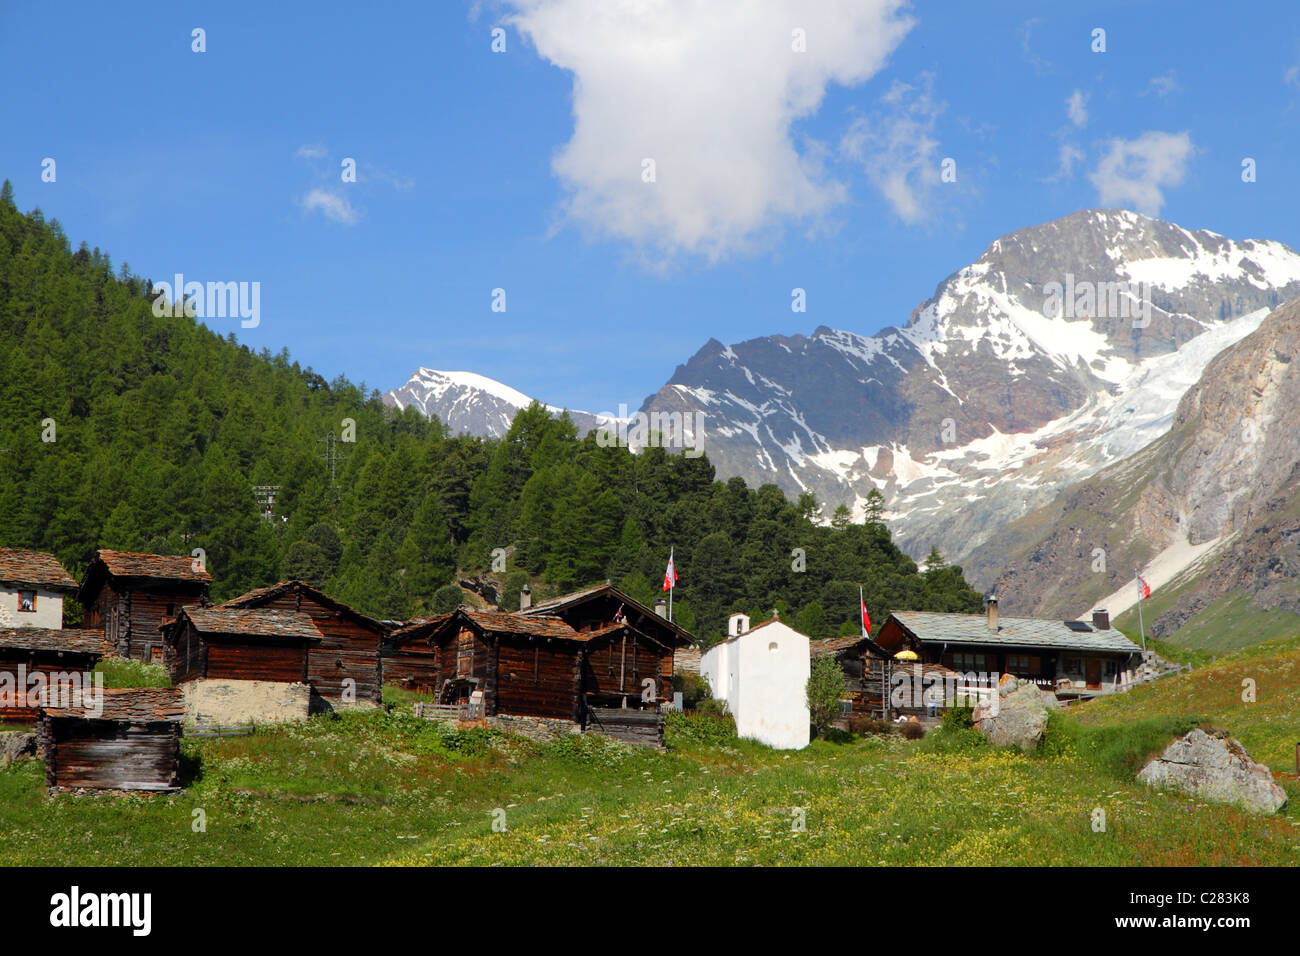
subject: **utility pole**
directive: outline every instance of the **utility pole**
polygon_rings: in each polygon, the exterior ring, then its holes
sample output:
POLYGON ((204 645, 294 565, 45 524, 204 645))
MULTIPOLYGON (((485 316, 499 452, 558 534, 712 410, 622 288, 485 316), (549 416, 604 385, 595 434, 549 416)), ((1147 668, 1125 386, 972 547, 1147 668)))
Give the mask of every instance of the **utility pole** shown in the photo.
POLYGON ((338 495, 336 485, 336 475, 337 465, 344 457, 337 447, 337 437, 332 430, 322 440, 326 447, 322 457, 328 467, 330 481, 329 485, 331 504, 336 510, 338 502, 338 495))

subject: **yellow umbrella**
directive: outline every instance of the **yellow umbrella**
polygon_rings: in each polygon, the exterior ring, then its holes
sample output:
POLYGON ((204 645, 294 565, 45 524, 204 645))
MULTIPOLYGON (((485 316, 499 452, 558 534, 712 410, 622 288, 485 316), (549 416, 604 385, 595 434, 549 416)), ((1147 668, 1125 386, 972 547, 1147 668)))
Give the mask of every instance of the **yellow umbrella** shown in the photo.
POLYGON ((895 659, 899 660, 914 661, 919 660, 919 655, 915 652, 911 650, 902 650, 894 655, 895 659))

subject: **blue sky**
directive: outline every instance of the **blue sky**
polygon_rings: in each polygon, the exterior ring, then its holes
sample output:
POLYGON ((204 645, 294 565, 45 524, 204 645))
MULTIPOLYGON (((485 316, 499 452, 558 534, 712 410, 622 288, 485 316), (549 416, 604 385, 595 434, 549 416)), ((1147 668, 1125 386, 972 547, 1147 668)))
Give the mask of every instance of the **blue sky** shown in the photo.
POLYGON ((321 3, 84 5, 74 8, 9 1, 0 9, 1 175, 13 181, 19 206, 59 219, 74 245, 86 240, 145 277, 261 282, 261 326, 244 331, 230 318, 208 322, 256 348, 281 349, 330 378, 341 373, 381 390, 401 384, 417 366, 478 371, 552 403, 596 411, 641 403, 711 336, 725 342, 828 325, 867 334, 903 322, 945 276, 976 258, 996 236, 1089 207, 1122 205, 1237 238, 1274 238, 1300 249, 1300 5, 1282 0, 1237 9, 1213 2, 1089 3, 1067 13, 1048 3, 770 2, 728 6, 679 0, 607 5, 597 22, 585 0, 352 4, 330 11, 321 3), (807 313, 790 311, 792 288, 807 289, 807 313), (356 159, 358 182, 341 182, 341 161, 356 159), (1257 182, 1241 182, 1243 157, 1257 161, 1257 182), (494 288, 506 289, 506 312, 490 311, 494 288), (656 158, 655 182, 643 182, 642 158, 656 158), (205 30, 206 52, 192 52, 192 29, 205 30), (56 160, 56 181, 41 181, 44 158, 56 160), (491 50, 496 26, 505 29, 505 53, 491 50), (955 160, 956 182, 939 176, 945 158, 955 160), (1105 29, 1105 52, 1092 51, 1094 29, 1105 29))

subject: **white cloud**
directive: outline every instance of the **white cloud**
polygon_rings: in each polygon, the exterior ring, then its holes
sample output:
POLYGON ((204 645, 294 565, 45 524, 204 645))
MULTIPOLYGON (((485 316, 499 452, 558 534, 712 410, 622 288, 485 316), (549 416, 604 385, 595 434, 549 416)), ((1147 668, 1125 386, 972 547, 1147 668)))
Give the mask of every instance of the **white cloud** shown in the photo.
POLYGON ((308 213, 318 211, 328 219, 346 225, 353 225, 360 220, 360 213, 339 193, 320 188, 316 188, 307 193, 299 203, 308 213))
POLYGON ((933 75, 923 73, 919 87, 896 81, 881 100, 884 109, 868 117, 859 118, 850 127, 841 144, 842 153, 862 163, 869 178, 904 222, 915 225, 929 218, 932 212, 932 190, 940 184, 939 142, 935 137, 936 120, 946 106, 933 100, 933 75))
POLYGON ((1058 154, 1059 158, 1058 169, 1055 175, 1045 180, 1049 182, 1056 182, 1073 178, 1075 165, 1084 159, 1085 154, 1076 146, 1067 142, 1060 145, 1058 154))
POLYGON ((1087 123, 1088 118, 1087 103, 1087 97, 1080 89, 1075 89, 1065 102, 1067 107, 1067 114, 1071 123, 1078 128, 1084 127, 1087 123))
POLYGON ((1284 73, 1283 79, 1284 85, 1293 86, 1300 90, 1300 64, 1289 67, 1284 73))
POLYGON ((649 255, 667 258, 683 253, 702 255, 713 261, 747 249, 791 220, 816 221, 843 199, 845 191, 820 165, 816 144, 795 143, 791 124, 816 112, 829 84, 858 85, 876 74, 912 26, 900 0, 774 0, 737 4, 674 0, 504 0, 513 13, 506 19, 551 63, 573 74, 574 133, 553 159, 553 170, 568 191, 564 209, 568 219, 596 235, 630 241, 649 255), (656 182, 643 182, 643 159, 654 159, 656 182), (806 37, 806 53, 793 50, 796 29, 806 37))
POLYGON ((1171 70, 1167 73, 1154 77, 1150 81, 1147 89, 1139 95, 1144 96, 1154 92, 1161 99, 1181 89, 1176 79, 1176 72, 1171 70))
POLYGON ((1163 189, 1180 185, 1185 177, 1187 165, 1195 149, 1187 132, 1175 134, 1149 130, 1133 140, 1111 139, 1107 152, 1089 178, 1098 191, 1102 206, 1131 204, 1140 212, 1153 216, 1157 215, 1164 203, 1163 189))
POLYGON ((296 153, 296 157, 311 159, 322 158, 328 155, 326 148, 321 145, 306 144, 299 147, 296 153))

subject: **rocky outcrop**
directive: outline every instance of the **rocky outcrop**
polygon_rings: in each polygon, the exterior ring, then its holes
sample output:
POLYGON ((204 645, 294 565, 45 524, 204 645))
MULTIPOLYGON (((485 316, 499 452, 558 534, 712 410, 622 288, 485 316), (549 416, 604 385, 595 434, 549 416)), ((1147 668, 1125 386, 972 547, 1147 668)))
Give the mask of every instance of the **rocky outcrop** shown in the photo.
POLYGON ((1265 766, 1253 761, 1239 742, 1231 738, 1211 735, 1198 727, 1171 744, 1162 755, 1148 763, 1138 775, 1139 781, 1160 789, 1177 789, 1207 801, 1238 805, 1254 811, 1269 813, 1282 809, 1287 804, 1287 795, 1265 766))
POLYGON ((993 746, 1014 746, 1029 752, 1038 747, 1048 724, 1048 708, 1042 691, 1032 683, 1019 681, 1008 675, 1000 682, 997 698, 982 702, 973 709, 974 726, 993 746))
POLYGON ((15 762, 35 756, 37 739, 35 733, 21 732, 5 732, 0 734, 0 767, 6 767, 15 762))
POLYGON ((1245 595, 1255 609, 1300 612, 1300 373, 1300 303, 1299 299, 1274 310, 1254 332, 1215 357, 1178 405, 1172 431, 1136 454, 1064 493, 1052 506, 1026 516, 988 541, 971 560, 979 566, 1008 561, 997 583, 1003 611, 1016 616, 1072 617, 1131 582, 1133 573, 1165 549, 1186 542, 1185 561, 1193 563, 1196 545, 1223 540, 1195 571, 1195 581, 1180 594, 1177 603, 1147 625, 1150 633, 1165 638, 1223 597, 1245 595), (1094 566, 1096 549, 1103 549, 1107 559, 1104 571, 1094 566))

